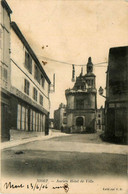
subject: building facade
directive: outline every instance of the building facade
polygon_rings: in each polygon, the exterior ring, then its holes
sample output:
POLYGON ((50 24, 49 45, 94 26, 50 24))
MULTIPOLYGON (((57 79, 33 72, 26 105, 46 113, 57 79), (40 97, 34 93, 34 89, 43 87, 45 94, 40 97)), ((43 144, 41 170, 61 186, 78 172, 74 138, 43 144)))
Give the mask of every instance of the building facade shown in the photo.
POLYGON ((128 134, 127 136, 128 130, 128 46, 126 47, 121 47, 111 48, 109 52, 109 61, 107 73, 106 88, 106 92, 105 113, 105 125, 106 123, 105 130, 105 136, 110 139, 115 140, 117 140, 127 142, 128 140, 128 134))
POLYGON ((1 65, 0 68, 1 88, 0 86, 1 92, 1 131, 1 135, 3 138, 3 140, 9 139, 8 133, 9 129, 10 113, 9 103, 10 99, 10 84, 11 80, 10 75, 10 37, 10 23, 11 19, 10 16, 12 12, 9 6, 5 0, 1 0, 0 5, 0 16, 1 20, 0 33, 0 61, 1 65))
POLYGON ((104 114, 105 110, 102 105, 98 110, 97 108, 96 122, 97 126, 97 130, 102 131, 104 131, 105 127, 105 112, 104 114))
POLYGON ((13 111, 13 116, 10 121, 11 129, 14 130, 28 131, 43 132, 44 134, 48 134, 49 118, 50 104, 49 93, 50 85, 50 81, 38 59, 30 46, 15 22, 11 22, 11 85, 10 94, 11 92, 10 109, 12 113, 13 111))
POLYGON ((60 130, 62 130, 63 131, 67 124, 66 110, 66 106, 62 103, 60 104, 58 109, 54 111, 54 128, 60 130))
POLYGON ((9 140, 12 135, 17 134, 17 139, 23 133, 25 137, 30 135, 29 131, 30 132, 39 132, 46 135, 48 134, 49 124, 50 98, 49 99, 50 85, 50 81, 47 75, 34 52, 27 41, 24 36, 15 22, 11 22, 10 15, 12 12, 9 6, 5 0, 1 0, 0 9, 1 7, 1 25, 0 32, 1 40, 0 38, 1 60, 1 114, 1 140, 9 140))
POLYGON ((96 76, 93 73, 93 65, 91 59, 91 57, 89 57, 87 65, 87 73, 84 75, 82 75, 82 72, 76 79, 76 81, 74 87, 71 89, 67 89, 65 92, 67 103, 67 129, 70 130, 71 133, 78 133, 89 132, 87 133, 95 132, 96 128, 96 119, 97 99, 97 92, 95 84, 95 80, 96 76))

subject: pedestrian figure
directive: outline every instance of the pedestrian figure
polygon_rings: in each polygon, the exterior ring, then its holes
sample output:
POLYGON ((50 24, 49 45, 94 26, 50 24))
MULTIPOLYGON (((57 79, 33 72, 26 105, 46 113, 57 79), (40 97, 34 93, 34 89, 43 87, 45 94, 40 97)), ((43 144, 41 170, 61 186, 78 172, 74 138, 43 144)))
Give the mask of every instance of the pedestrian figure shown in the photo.
POLYGON ((61 126, 61 132, 63 132, 63 126, 61 126))

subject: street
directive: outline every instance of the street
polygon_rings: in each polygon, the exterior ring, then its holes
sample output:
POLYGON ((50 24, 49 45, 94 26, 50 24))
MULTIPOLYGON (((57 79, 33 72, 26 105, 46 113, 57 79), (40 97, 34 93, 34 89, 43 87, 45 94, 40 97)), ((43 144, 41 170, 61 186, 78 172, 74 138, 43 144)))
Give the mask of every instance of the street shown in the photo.
POLYGON ((102 142, 99 136, 99 132, 94 134, 72 134, 64 136, 64 135, 44 140, 39 140, 35 141, 9 148, 2 150, 2 175, 12 176, 17 177, 52 177, 50 176, 59 177, 63 177, 70 178, 92 176, 126 176, 127 168, 126 164, 127 164, 126 146, 124 146, 102 142))

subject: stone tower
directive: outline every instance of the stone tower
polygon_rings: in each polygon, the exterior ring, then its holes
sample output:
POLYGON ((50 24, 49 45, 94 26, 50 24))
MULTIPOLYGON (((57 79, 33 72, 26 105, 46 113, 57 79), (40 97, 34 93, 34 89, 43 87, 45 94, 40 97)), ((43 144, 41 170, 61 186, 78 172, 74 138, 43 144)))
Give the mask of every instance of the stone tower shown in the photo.
POLYGON ((82 133, 86 132, 90 133, 95 132, 96 128, 96 119, 97 99, 97 93, 95 85, 95 80, 96 76, 93 73, 93 64, 91 60, 91 57, 89 57, 87 65, 87 73, 84 75, 82 75, 82 72, 77 78, 76 76, 76 81, 73 88, 71 89, 67 89, 65 92, 67 103, 67 128, 71 130, 69 131, 72 133, 82 133))

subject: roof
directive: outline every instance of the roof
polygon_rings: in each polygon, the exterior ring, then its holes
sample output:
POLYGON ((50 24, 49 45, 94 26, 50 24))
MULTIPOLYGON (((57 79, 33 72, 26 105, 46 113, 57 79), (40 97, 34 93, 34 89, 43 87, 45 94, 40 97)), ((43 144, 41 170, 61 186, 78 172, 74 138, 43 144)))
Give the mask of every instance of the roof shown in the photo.
POLYGON ((23 35, 19 28, 15 22, 11 22, 11 26, 14 31, 17 35, 26 48, 27 50, 30 54, 33 59, 38 66, 40 70, 43 74, 48 83, 50 84, 51 82, 43 68, 37 57, 27 41, 23 35))
POLYGON ((7 0, 2 0, 1 3, 2 7, 5 8, 9 16, 12 12, 12 11, 7 2, 5 1, 7 0))
POLYGON ((116 53, 123 50, 124 52, 124 50, 128 50, 128 46, 120 46, 118 47, 113 47, 109 49, 109 53, 113 53, 111 54, 116 53))

